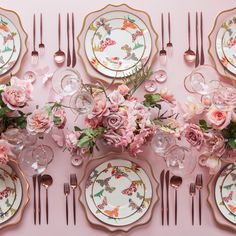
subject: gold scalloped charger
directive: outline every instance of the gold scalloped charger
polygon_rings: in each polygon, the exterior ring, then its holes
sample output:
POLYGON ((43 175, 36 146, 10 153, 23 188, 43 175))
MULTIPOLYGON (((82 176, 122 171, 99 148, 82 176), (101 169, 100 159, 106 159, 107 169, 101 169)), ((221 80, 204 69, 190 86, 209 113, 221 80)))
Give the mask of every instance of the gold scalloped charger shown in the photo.
POLYGON ((0 8, 0 83, 8 82, 10 76, 15 74, 19 71, 21 67, 22 61, 27 51, 27 35, 22 25, 20 18, 16 12, 2 8, 0 8))
POLYGON ((233 20, 236 15, 236 8, 235 8, 220 12, 215 20, 215 22, 212 30, 208 37, 209 41, 209 47, 208 51, 214 65, 219 74, 224 77, 234 80, 236 80, 236 71, 234 65, 236 62, 234 62, 235 47, 233 42, 231 42, 233 37, 234 37, 234 33, 235 29, 233 20))
POLYGON ((232 202, 235 198, 231 190, 233 185, 234 185, 234 180, 230 179, 231 182, 229 184, 229 178, 236 168, 236 164, 228 164, 220 170, 218 174, 214 176, 212 176, 208 184, 208 202, 212 210, 213 215, 217 223, 224 228, 225 228, 236 231, 236 217, 234 213, 232 208, 231 210, 228 204, 232 202))
POLYGON ((8 164, 5 165, 1 164, 0 167, 0 206, 0 229, 17 224, 21 221, 25 207, 29 200, 29 186, 27 181, 23 173, 20 169, 18 165, 15 161, 11 160, 8 164))
POLYGON ((80 202, 84 208, 87 219, 91 224, 113 232, 114 231, 122 231, 126 232, 140 225, 147 224, 151 219, 153 210, 155 205, 159 199, 157 192, 158 184, 153 174, 151 167, 148 162, 142 159, 131 159, 116 153, 109 153, 101 157, 88 161, 87 165, 84 170, 84 174, 79 184, 80 190, 80 194, 79 198, 80 202))
POLYGON ((79 47, 78 52, 80 57, 83 62, 88 75, 94 79, 98 79, 110 83, 116 78, 115 83, 122 83, 124 78, 132 75, 144 65, 151 66, 157 53, 157 41, 158 37, 152 25, 150 17, 148 14, 142 11, 134 9, 125 4, 120 5, 108 5, 102 9, 92 12, 85 17, 83 26, 78 38, 79 47))

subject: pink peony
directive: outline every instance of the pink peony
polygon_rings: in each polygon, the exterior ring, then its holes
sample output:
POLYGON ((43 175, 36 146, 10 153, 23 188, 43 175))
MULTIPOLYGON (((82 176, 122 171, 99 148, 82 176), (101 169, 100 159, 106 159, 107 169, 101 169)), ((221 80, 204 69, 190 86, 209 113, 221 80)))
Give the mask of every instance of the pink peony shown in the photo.
POLYGON ((119 91, 115 90, 109 95, 109 98, 112 104, 119 105, 123 104, 125 101, 125 100, 124 96, 119 93, 119 91))
POLYGON ((216 156, 220 157, 224 154, 226 149, 225 146, 225 141, 224 137, 220 134, 214 133, 206 133, 205 135, 204 133, 205 141, 206 146, 211 154, 215 154, 216 156))
POLYGON ((16 110, 20 108, 22 108, 26 105, 28 100, 25 92, 22 88, 14 86, 8 86, 10 87, 6 87, 6 88, 2 93, 2 98, 3 102, 7 105, 8 108, 12 110, 16 110))
POLYGON ((7 163, 11 157, 14 157, 14 155, 11 150, 11 145, 5 140, 0 139, 0 164, 7 164, 7 163))
POLYGON ((221 130, 227 127, 230 123, 231 119, 231 115, 232 115, 230 111, 223 111, 219 109, 214 106, 212 106, 209 110, 206 115, 207 120, 213 127, 213 128, 221 130))
POLYGON ((80 136, 80 133, 78 132, 73 132, 71 133, 67 135, 66 135, 65 139, 66 147, 71 153, 76 153, 77 149, 77 143, 80 136))
POLYGON ((66 120, 66 115, 65 110, 61 107, 56 109, 53 111, 53 121, 55 125, 57 128, 62 129, 65 127, 66 122, 67 118, 66 120))
POLYGON ((91 119, 95 117, 101 118, 102 116, 106 116, 110 113, 108 108, 108 104, 107 100, 105 96, 96 96, 94 99, 94 106, 92 110, 92 113, 88 115, 88 118, 91 119))
POLYGON ((129 87, 124 84, 121 85, 117 87, 119 88, 117 89, 119 93, 123 96, 126 96, 127 95, 129 91, 129 87))
POLYGON ((202 131, 199 126, 198 126, 194 124, 187 124, 185 127, 184 132, 185 130, 185 137, 188 142, 193 146, 199 148, 203 144, 204 140, 204 135, 202 131))
POLYGON ((46 110, 42 109, 36 109, 32 114, 27 117, 27 127, 26 127, 29 133, 34 134, 32 135, 39 134, 48 133, 51 129, 53 125, 53 123, 50 118, 46 110))

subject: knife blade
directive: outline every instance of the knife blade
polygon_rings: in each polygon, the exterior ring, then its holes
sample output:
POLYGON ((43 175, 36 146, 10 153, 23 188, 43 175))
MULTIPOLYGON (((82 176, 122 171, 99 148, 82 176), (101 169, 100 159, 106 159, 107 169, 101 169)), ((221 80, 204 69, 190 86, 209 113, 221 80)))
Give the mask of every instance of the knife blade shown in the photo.
POLYGON ((74 28, 75 28, 74 23, 74 13, 72 13, 72 45, 73 49, 72 54, 72 67, 74 68, 76 64, 76 59, 75 46, 75 42, 73 41, 75 41, 74 37, 75 39, 75 35, 74 28))
POLYGON ((70 25, 69 24, 69 13, 67 13, 67 66, 69 67, 71 64, 71 59, 70 48, 70 44, 69 29, 70 25))
POLYGON ((164 225, 164 184, 165 170, 162 170, 161 174, 160 175, 161 191, 161 213, 162 225, 164 225))
POLYGON ((167 225, 169 225, 169 185, 170 171, 168 170, 165 175, 166 189, 166 205, 167 219, 167 225))

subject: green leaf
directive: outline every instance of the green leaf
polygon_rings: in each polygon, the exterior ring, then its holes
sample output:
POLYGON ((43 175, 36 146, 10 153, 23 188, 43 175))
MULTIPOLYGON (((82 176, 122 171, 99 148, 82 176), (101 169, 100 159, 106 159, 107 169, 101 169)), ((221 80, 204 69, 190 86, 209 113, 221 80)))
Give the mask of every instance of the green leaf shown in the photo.
POLYGON ((88 147, 90 142, 91 137, 87 136, 83 136, 85 137, 80 138, 77 143, 77 146, 80 148, 88 147))
POLYGON ((159 104, 157 104, 161 101, 161 97, 159 93, 155 93, 157 94, 146 94, 144 95, 145 101, 144 99, 143 105, 147 107, 159 107, 157 108, 161 109, 161 105, 159 104))
POLYGON ((53 121, 55 125, 59 125, 61 123, 61 119, 58 117, 54 116, 53 119, 53 121))
POLYGON ((230 138, 227 143, 229 146, 230 147, 233 149, 236 148, 236 139, 234 139, 230 138))
POLYGON ((212 128, 208 126, 206 121, 204 120, 199 120, 199 126, 202 130, 206 131, 210 129, 212 128))
POLYGON ((82 131, 82 129, 76 126, 74 128, 75 131, 82 131))

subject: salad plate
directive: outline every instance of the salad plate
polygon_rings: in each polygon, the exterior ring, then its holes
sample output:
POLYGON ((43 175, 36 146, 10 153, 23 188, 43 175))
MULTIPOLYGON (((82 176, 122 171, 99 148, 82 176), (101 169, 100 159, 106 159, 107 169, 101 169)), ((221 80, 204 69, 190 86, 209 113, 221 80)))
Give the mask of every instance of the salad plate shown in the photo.
POLYGON ((88 161, 82 178, 79 183, 80 193, 79 200, 84 209, 86 217, 92 225, 111 231, 122 231, 126 232, 140 225, 146 224, 151 220, 153 209, 159 199, 157 192, 158 184, 153 174, 151 167, 147 161, 140 159, 134 159, 131 161, 127 153, 114 153, 112 152, 89 161, 88 161))

